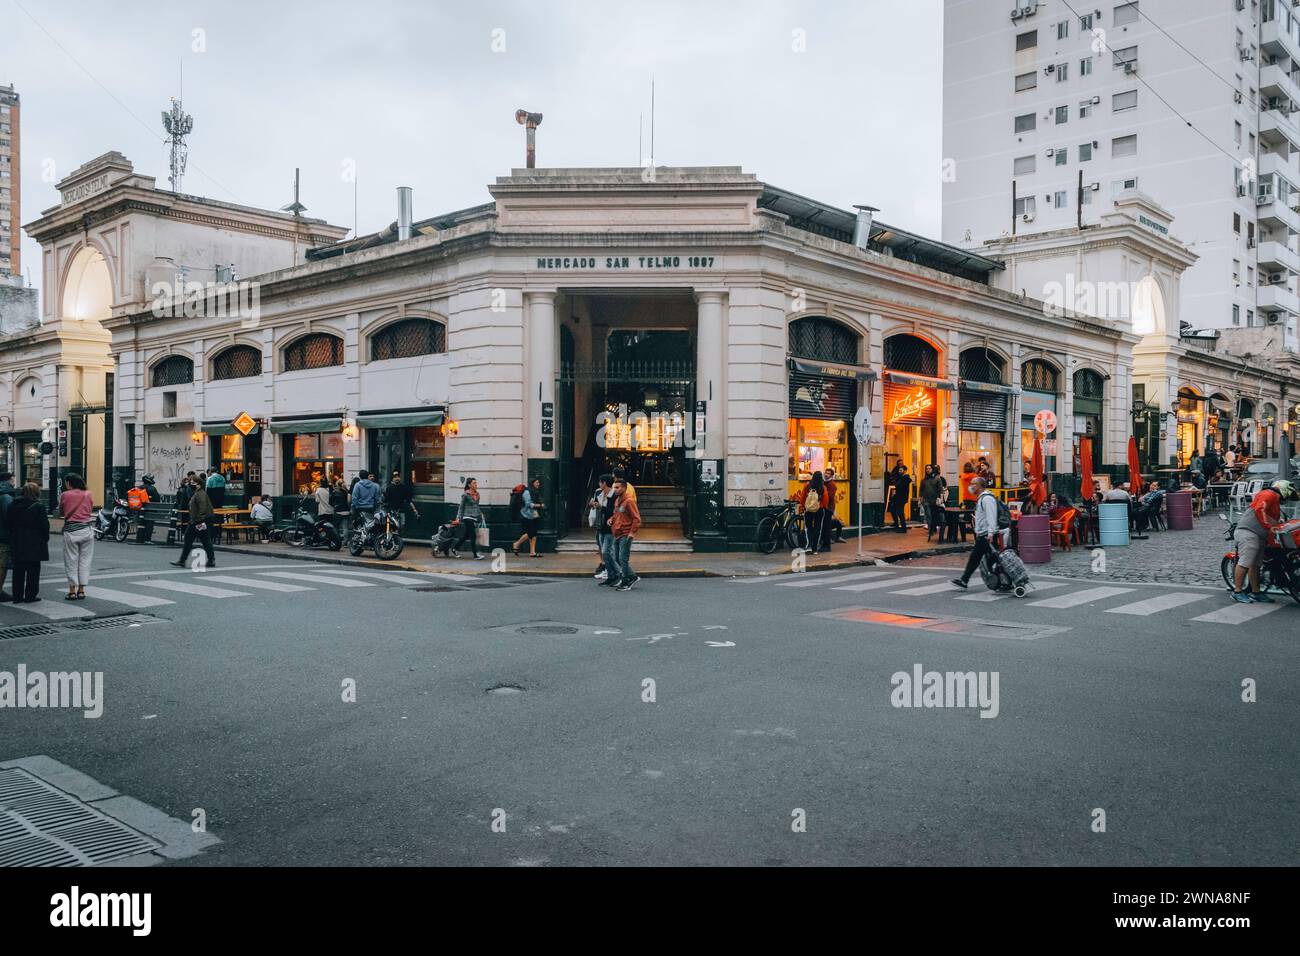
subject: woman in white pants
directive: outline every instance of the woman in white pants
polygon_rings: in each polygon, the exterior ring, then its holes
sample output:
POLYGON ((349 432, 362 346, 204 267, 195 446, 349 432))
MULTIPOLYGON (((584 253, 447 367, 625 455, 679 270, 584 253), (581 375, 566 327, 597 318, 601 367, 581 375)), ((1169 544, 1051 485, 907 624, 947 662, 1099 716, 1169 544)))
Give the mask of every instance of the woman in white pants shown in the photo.
POLYGON ((82 477, 74 473, 64 475, 64 490, 60 496, 60 511, 64 519, 63 538, 64 565, 68 584, 67 600, 84 600, 92 562, 94 541, 92 512, 93 501, 82 477))

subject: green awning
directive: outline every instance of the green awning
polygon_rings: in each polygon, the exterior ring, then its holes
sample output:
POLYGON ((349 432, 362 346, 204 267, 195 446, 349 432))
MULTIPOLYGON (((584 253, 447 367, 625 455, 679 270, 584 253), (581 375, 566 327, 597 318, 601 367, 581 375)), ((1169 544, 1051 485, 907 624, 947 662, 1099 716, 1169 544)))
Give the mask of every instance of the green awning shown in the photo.
POLYGON ((385 414, 359 414, 356 421, 358 426, 368 428, 397 428, 423 426, 434 426, 441 425, 444 420, 444 413, 441 409, 417 412, 385 414))
POLYGON ((327 432, 337 432, 341 430, 341 417, 330 418, 294 420, 290 421, 277 421, 271 423, 270 430, 274 433, 301 434, 327 432))
MULTIPOLYGON (((231 424, 204 424, 199 426, 199 430, 209 435, 214 435, 218 436, 240 434, 231 424)), ((249 435, 258 433, 258 427, 254 427, 249 433, 249 435)))

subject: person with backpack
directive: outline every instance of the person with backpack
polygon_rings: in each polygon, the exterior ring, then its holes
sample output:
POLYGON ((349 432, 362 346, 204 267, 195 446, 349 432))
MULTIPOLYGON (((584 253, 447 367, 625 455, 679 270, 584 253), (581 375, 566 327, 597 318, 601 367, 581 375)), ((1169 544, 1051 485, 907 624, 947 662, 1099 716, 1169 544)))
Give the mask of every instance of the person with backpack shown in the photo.
POLYGON ((817 554, 820 545, 823 527, 823 521, 827 513, 828 499, 822 472, 816 471, 806 485, 800 497, 805 520, 805 533, 807 546, 804 550, 808 553, 817 554))
POLYGON ((541 557, 537 550, 537 534, 540 524, 540 512, 546 506, 541 502, 542 490, 540 477, 534 476, 528 486, 518 485, 512 492, 510 507, 512 516, 519 522, 523 533, 511 546, 512 553, 516 556, 520 555, 519 549, 526 540, 528 542, 530 555, 535 558, 541 557))
POLYGON ((962 589, 967 589, 969 580, 984 559, 994 556, 994 537, 1000 529, 1010 526, 1010 512, 1006 505, 988 490, 984 479, 977 477, 970 481, 971 490, 976 496, 974 520, 975 544, 962 575, 952 580, 952 584, 962 589))
POLYGON ((13 474, 7 471, 0 472, 0 602, 12 601, 12 596, 3 591, 4 582, 10 566, 10 541, 5 516, 15 497, 16 492, 12 482, 13 474))

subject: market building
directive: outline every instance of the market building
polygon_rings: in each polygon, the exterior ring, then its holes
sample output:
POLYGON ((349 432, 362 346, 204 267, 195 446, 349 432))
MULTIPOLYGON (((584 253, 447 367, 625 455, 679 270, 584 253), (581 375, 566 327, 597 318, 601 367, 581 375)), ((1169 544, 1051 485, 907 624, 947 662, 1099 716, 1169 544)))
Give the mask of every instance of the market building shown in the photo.
MULTIPOLYGON (((597 475, 617 465, 627 469, 647 518, 646 546, 714 550, 750 548, 758 521, 812 472, 832 465, 841 479, 838 512, 847 525, 882 523, 885 472, 900 461, 916 474, 937 463, 952 482, 962 464, 985 456, 1002 484, 1020 481, 1036 412, 1050 410, 1063 425, 1045 438, 1059 472, 1072 469, 1075 421, 1095 437, 1100 462, 1121 462, 1128 432, 1134 334, 1119 323, 1059 309, 1014 289, 999 257, 961 250, 766 184, 736 167, 701 168, 516 170, 489 186, 492 202, 432 218, 405 217, 378 233, 342 242, 320 223, 311 250, 268 269, 238 269, 257 291, 256 317, 240 315, 220 289, 148 302, 143 296, 118 295, 100 324, 112 335, 112 462, 122 477, 151 469, 165 492, 186 468, 219 467, 242 497, 296 495, 315 480, 364 468, 403 475, 414 484, 420 517, 408 534, 418 541, 454 511, 464 479, 477 477, 495 541, 514 536, 505 511, 511 488, 533 474, 544 480, 543 546, 584 546, 585 501, 597 475), (233 427, 240 414, 257 424, 247 437, 233 427), (863 435, 855 435, 854 420, 864 408, 863 435), (862 473, 862 508, 853 485, 862 473)), ((54 248, 72 243, 81 205, 107 201, 97 192, 52 212, 29 228, 45 248, 52 289, 60 281, 54 248)), ((139 276, 149 261, 137 257, 128 268, 139 276)), ((167 255, 166 244, 152 243, 150 256, 167 255)))

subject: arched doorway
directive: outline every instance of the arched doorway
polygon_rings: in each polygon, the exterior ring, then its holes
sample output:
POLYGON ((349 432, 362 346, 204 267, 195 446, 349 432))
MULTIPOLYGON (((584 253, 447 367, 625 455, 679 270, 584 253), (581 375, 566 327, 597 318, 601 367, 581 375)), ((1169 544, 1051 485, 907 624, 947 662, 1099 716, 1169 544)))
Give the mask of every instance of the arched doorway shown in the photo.
MULTIPOLYGON (((898 333, 884 340, 885 381, 883 386, 885 465, 887 476, 892 475, 899 466, 905 466, 912 477, 909 496, 910 514, 915 518, 919 481, 926 466, 937 463, 937 425, 940 413, 940 389, 952 389, 952 383, 940 379, 941 354, 933 344, 914 334, 898 333)), ((886 507, 891 491, 887 482, 886 491, 886 507)))
POLYGON ((1143 337, 1155 334, 1165 334, 1168 329, 1163 294, 1154 276, 1148 274, 1136 286, 1130 308, 1130 317, 1134 333, 1143 337))
POLYGON ((860 382, 872 376, 860 366, 861 336, 846 325, 826 317, 814 316, 793 320, 788 327, 789 378, 787 432, 787 493, 793 497, 816 471, 835 478, 837 490, 834 514, 846 526, 853 523, 853 477, 856 473, 856 446, 851 435, 852 422, 860 404, 860 382))
POLYGON ((1091 439, 1091 463, 1094 471, 1100 467, 1102 458, 1105 379, 1100 373, 1092 369, 1080 369, 1073 376, 1073 412, 1074 458, 1079 461, 1080 440, 1084 438, 1091 439))
POLYGON ((1254 454, 1256 439, 1255 403, 1251 400, 1243 397, 1238 400, 1237 436, 1238 453, 1249 456, 1254 454))
POLYGON ((1176 452, 1178 468, 1186 467, 1193 455, 1200 454, 1203 450, 1207 420, 1205 405, 1206 400, 1197 389, 1189 386, 1179 388, 1176 416, 1176 452))
MULTIPOLYGON (((112 485, 112 433, 111 386, 106 380, 103 400, 97 395, 81 396, 81 401, 68 407, 68 469, 83 475, 95 503, 103 504, 108 496, 106 490, 112 485)), ((88 245, 81 248, 70 261, 63 276, 62 293, 57 299, 57 318, 62 321, 97 325, 111 317, 114 295, 112 274, 107 261, 98 248, 88 245)), ((51 458, 51 484, 57 487, 57 459, 51 458)))
POLYGON ((967 465, 977 472, 982 458, 998 481, 1005 475, 1004 443, 1008 422, 1010 396, 1015 390, 1006 384, 1006 359, 987 347, 977 346, 963 350, 959 356, 960 382, 958 410, 959 425, 958 474, 970 474, 965 471, 967 465))
POLYGON ((1057 455, 1059 436, 1063 427, 1059 421, 1060 371, 1054 364, 1043 359, 1030 359, 1023 363, 1021 369, 1021 452, 1025 474, 1029 473, 1029 465, 1037 432, 1035 419, 1039 412, 1047 411, 1059 416, 1056 433, 1044 436, 1043 453, 1044 470, 1048 472, 1057 472, 1057 455))

